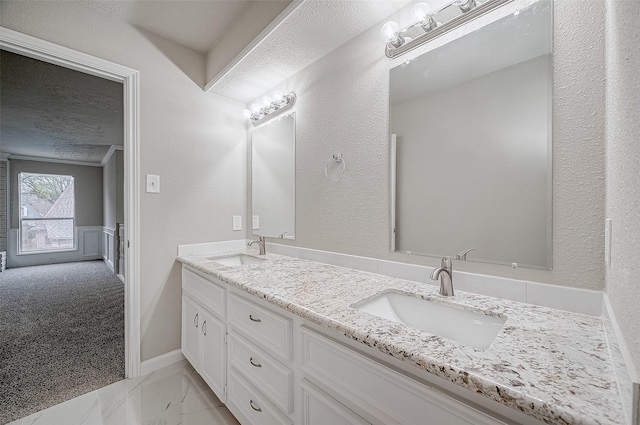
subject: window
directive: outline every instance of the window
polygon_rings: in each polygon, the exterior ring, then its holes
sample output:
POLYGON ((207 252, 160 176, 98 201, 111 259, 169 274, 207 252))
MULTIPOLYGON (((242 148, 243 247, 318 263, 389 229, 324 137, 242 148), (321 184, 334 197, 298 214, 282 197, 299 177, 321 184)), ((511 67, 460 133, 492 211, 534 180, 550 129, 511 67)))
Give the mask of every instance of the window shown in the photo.
POLYGON ((28 253, 71 250, 76 248, 74 227, 75 209, 74 180, 73 176, 29 173, 19 173, 20 203, 20 253, 28 253))

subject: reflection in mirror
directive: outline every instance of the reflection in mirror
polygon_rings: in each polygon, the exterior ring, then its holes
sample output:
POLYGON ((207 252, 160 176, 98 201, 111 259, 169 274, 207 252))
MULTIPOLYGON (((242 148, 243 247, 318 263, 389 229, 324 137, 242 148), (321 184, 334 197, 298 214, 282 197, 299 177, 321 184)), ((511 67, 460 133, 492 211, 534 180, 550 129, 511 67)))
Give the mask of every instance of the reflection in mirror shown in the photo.
POLYGON ((452 256, 471 248, 476 248, 467 254, 467 260, 550 269, 552 256, 551 211, 551 101, 552 73, 552 4, 550 0, 542 0, 391 70, 390 75, 391 191, 391 250, 425 255, 452 256))
POLYGON ((292 113, 258 127, 252 131, 252 154, 251 159, 252 181, 252 212, 253 216, 252 225, 254 235, 291 239, 295 239, 295 114, 292 113))

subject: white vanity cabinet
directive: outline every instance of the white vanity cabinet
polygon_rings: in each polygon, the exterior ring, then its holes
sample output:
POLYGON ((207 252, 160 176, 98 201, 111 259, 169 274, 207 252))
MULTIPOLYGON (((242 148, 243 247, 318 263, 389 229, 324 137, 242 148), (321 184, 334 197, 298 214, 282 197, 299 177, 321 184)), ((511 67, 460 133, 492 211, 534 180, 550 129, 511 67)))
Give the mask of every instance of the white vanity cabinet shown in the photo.
POLYGON ((474 425, 541 424, 532 418, 519 414, 513 421, 511 413, 486 407, 487 400, 480 398, 479 410, 464 402, 470 395, 451 396, 451 387, 446 393, 430 380, 431 375, 421 371, 412 372, 403 364, 398 365, 372 348, 342 339, 339 335, 212 277, 197 273, 185 265, 183 269, 183 321, 182 352, 242 425, 474 425))
POLYGON ((359 413, 372 424, 381 425, 391 424, 414 425, 505 425, 504 423, 457 401, 439 391, 422 384, 318 333, 304 326, 300 329, 302 345, 302 369, 306 378, 332 396, 359 413))
POLYGON ((302 425, 369 425, 371 424, 348 409, 336 400, 331 397, 306 380, 301 381, 302 425))
POLYGON ((231 371, 229 386, 229 409, 238 417, 242 416, 247 420, 242 425, 282 424, 294 424, 290 417, 294 415, 293 328, 293 319, 251 300, 251 297, 229 291, 228 296, 228 324, 229 332, 228 345, 229 367, 231 371))
POLYGON ((220 400, 225 402, 226 398, 225 388, 226 384, 226 324, 213 313, 220 315, 223 311, 225 292, 224 288, 208 280, 188 269, 183 268, 182 323, 182 351, 187 359, 203 378, 220 400))

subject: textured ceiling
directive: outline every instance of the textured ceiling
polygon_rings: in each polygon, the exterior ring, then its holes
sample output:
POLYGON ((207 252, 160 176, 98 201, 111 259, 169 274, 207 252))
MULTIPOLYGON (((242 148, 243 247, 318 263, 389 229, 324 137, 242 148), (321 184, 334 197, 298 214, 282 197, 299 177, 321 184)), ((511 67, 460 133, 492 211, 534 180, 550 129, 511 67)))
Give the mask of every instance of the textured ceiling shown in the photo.
POLYGON ((82 0, 90 5, 114 16, 124 20, 132 25, 168 39, 202 53, 209 51, 222 36, 231 24, 244 10, 253 1, 241 0, 203 0, 199 1, 185 0, 174 0, 170 1, 156 0, 139 1, 127 0, 82 0))
POLYGON ((379 22, 407 4, 411 0, 305 0, 283 22, 248 55, 243 58, 239 63, 213 85, 210 91, 227 97, 245 102, 249 102, 372 26, 379 22))
POLYGON ((4 51, 0 51, 0 153, 54 159, 100 163, 110 146, 123 144, 123 89, 122 84, 4 51))

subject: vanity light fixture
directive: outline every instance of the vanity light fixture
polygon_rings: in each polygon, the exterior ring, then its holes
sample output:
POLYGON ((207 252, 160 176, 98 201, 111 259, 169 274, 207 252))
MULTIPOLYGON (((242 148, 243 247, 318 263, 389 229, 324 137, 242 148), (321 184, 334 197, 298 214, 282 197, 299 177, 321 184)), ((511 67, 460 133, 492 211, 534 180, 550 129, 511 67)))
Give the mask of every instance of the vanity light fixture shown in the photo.
POLYGON ((386 22, 381 29, 381 35, 386 44, 385 52, 387 57, 395 58, 423 44, 499 7, 514 0, 454 0, 447 5, 432 13, 431 7, 425 2, 417 3, 412 10, 413 23, 401 29, 397 23, 393 21, 386 22), (451 8, 457 8, 462 13, 443 23, 437 22, 434 16, 451 8))
POLYGON ((249 119, 254 126, 258 126, 267 121, 275 117, 280 115, 293 107, 296 101, 296 94, 292 92, 285 96, 281 91, 276 91, 272 94, 272 98, 267 96, 262 98, 262 105, 255 103, 250 106, 250 109, 243 110, 243 114, 245 118, 249 119))

